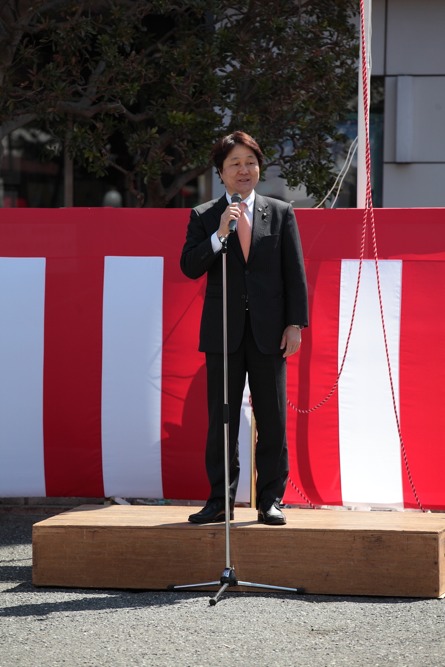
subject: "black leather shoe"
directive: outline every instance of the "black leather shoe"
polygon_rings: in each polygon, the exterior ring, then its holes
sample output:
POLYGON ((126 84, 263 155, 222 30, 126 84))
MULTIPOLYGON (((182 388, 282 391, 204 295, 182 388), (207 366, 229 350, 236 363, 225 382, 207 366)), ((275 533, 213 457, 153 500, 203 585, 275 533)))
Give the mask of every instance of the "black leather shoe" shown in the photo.
MULTIPOLYGON (((189 522, 201 524, 210 523, 221 522, 225 521, 225 499, 219 499, 208 500, 204 508, 197 513, 191 514, 188 518, 189 522)), ((230 519, 233 520, 234 516, 233 507, 234 509, 234 504, 230 502, 230 519)))
POLYGON ((286 524, 286 518, 285 516, 279 507, 279 503, 275 502, 268 508, 265 506, 260 506, 258 510, 258 522, 263 523, 269 525, 282 525, 286 524))

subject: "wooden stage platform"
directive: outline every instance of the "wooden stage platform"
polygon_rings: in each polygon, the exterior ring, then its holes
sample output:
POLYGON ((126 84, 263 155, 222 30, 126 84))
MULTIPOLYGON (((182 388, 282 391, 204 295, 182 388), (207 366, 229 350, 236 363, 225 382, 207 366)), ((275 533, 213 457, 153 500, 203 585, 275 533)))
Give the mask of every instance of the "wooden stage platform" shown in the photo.
MULTIPOLYGON (((231 522, 230 541, 232 566, 238 579, 243 581, 301 588, 308 594, 322 594, 437 598, 445 595, 445 513, 432 513, 286 509, 287 526, 269 527, 257 523, 255 509, 235 508, 235 520, 231 522)), ((186 518, 196 508, 171 506, 98 506, 86 505, 44 520, 33 526, 33 583, 37 586, 92 588, 164 590, 173 585, 218 581, 225 567, 225 524, 192 525, 186 518)), ((230 590, 243 590, 239 585, 230 590)))

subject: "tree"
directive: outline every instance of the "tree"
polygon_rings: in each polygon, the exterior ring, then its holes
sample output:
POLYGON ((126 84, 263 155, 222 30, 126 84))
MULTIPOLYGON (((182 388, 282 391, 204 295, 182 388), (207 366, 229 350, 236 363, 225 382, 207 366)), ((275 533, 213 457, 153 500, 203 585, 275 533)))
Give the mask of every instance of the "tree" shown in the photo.
POLYGON ((304 184, 310 195, 322 197, 334 175, 329 143, 336 137, 336 124, 345 114, 356 87, 357 34, 351 19, 357 4, 354 0, 239 0, 176 0, 3 0, 0 17, 0 140, 19 127, 36 124, 66 146, 74 161, 100 177, 115 168, 125 175, 129 189, 138 195, 140 203, 153 206, 164 206, 190 181, 207 170, 210 147, 220 133, 242 128, 256 137, 266 154, 268 165, 277 164, 290 185, 304 184))

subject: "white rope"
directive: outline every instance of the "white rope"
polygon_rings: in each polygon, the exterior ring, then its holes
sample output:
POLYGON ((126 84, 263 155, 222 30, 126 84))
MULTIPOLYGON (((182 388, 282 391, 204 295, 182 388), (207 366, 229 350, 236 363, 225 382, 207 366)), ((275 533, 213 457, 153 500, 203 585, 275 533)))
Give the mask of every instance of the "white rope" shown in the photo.
POLYGON ((350 146, 344 163, 333 185, 321 202, 317 204, 316 208, 320 208, 329 197, 336 188, 337 186, 337 191, 333 201, 331 204, 330 208, 333 208, 338 198, 345 178, 348 172, 357 149, 358 142, 358 138, 356 136, 350 145, 350 146))

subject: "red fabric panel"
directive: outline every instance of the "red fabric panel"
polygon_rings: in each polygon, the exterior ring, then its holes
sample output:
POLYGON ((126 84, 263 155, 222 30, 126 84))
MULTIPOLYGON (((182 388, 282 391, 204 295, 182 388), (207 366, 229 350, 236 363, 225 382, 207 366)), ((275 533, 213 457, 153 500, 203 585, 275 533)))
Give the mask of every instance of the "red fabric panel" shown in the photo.
MULTIPOLYGON (((208 490, 204 467, 205 436, 207 425, 204 358, 197 350, 204 281, 190 281, 181 274, 178 263, 190 211, 184 209, 138 210, 118 209, 2 209, 0 220, 0 244, 2 256, 47 257, 47 280, 45 317, 44 422, 46 472, 48 495, 101 496, 103 492, 100 445, 101 351, 103 261, 105 255, 164 256, 164 324, 162 414, 162 456, 164 495, 171 498, 205 498, 208 490)), ((443 297, 445 264, 445 211, 441 209, 375 210, 379 258, 403 258, 400 393, 401 428, 413 481, 423 507, 437 509, 445 508, 442 473, 445 468, 445 451, 443 447, 445 370, 443 297)), ((311 314, 310 328, 303 332, 303 350, 289 361, 289 398, 298 408, 312 408, 328 394, 337 377, 337 350, 340 259, 359 258, 363 225, 363 210, 300 210, 296 212, 307 263, 311 314)), ((291 480, 313 504, 335 504, 341 502, 338 453, 337 392, 327 403, 307 416, 288 408, 291 480)), ((404 470, 405 506, 418 507, 404 470)), ((305 503, 300 494, 289 483, 285 498, 286 502, 305 503)), ((369 218, 364 258, 374 258, 369 218)))
MULTIPOLYGON (((306 266, 310 301, 310 327, 302 331, 302 345, 299 353, 290 359, 288 369, 288 400, 302 410, 312 409, 327 397, 335 384, 337 376, 340 262, 330 262, 309 261, 306 266)), ((335 390, 330 399, 309 414, 297 413, 292 406, 288 411, 288 440, 290 460, 290 478, 284 499, 286 503, 305 504, 301 491, 312 504, 341 504, 341 496, 338 433, 338 394, 335 390)))
POLYGON ((176 499, 202 499, 208 496, 208 486, 204 464, 205 439, 207 428, 205 361, 204 355, 198 352, 198 334, 204 290, 204 280, 191 281, 182 274, 179 263, 190 213, 188 209, 140 209, 131 211, 120 209, 106 209, 97 213, 95 223, 100 235, 96 236, 97 252, 103 255, 144 256, 158 256, 164 258, 163 325, 162 394, 162 478, 164 497, 176 499))
MULTIPOLYGON (((419 260, 426 259, 445 260, 445 235, 444 230, 445 212, 443 208, 420 208, 416 209, 375 209, 374 213, 376 229, 376 240, 379 259, 408 259, 419 260)), ((305 258, 322 260, 337 259, 354 259, 360 257, 360 253, 364 214, 362 209, 296 209, 296 215, 302 240, 305 258)), ((364 259, 374 259, 374 250, 371 232, 371 219, 368 213, 366 230, 364 259)))
POLYGON ((206 386, 205 356, 198 351, 198 339, 205 284, 205 278, 193 282, 183 276, 179 264, 189 212, 183 210, 181 223, 176 227, 177 233, 168 235, 168 248, 165 252, 164 301, 163 385, 162 396, 162 463, 164 496, 168 498, 207 499, 209 491, 204 458, 208 419, 206 386))
MULTIPOLYGON (((405 261, 403 267, 400 360, 401 413, 400 417, 401 429, 413 485, 422 505, 431 509, 444 509, 444 493, 445 449, 444 445, 445 423, 445 311, 443 305, 445 301, 445 262, 425 261, 405 261)), ((408 478, 408 471, 402 458, 403 482, 405 506, 420 509, 408 478)))
POLYGON ((364 212, 358 209, 350 209, 346 210, 338 209, 297 209, 295 212, 302 243, 305 260, 316 260, 323 261, 347 258, 358 258, 360 254, 364 212))
POLYGON ((47 260, 45 304, 44 403, 44 448, 46 491, 48 496, 72 496, 103 497, 101 441, 101 378, 102 334, 103 259, 79 258, 63 258, 47 260))

